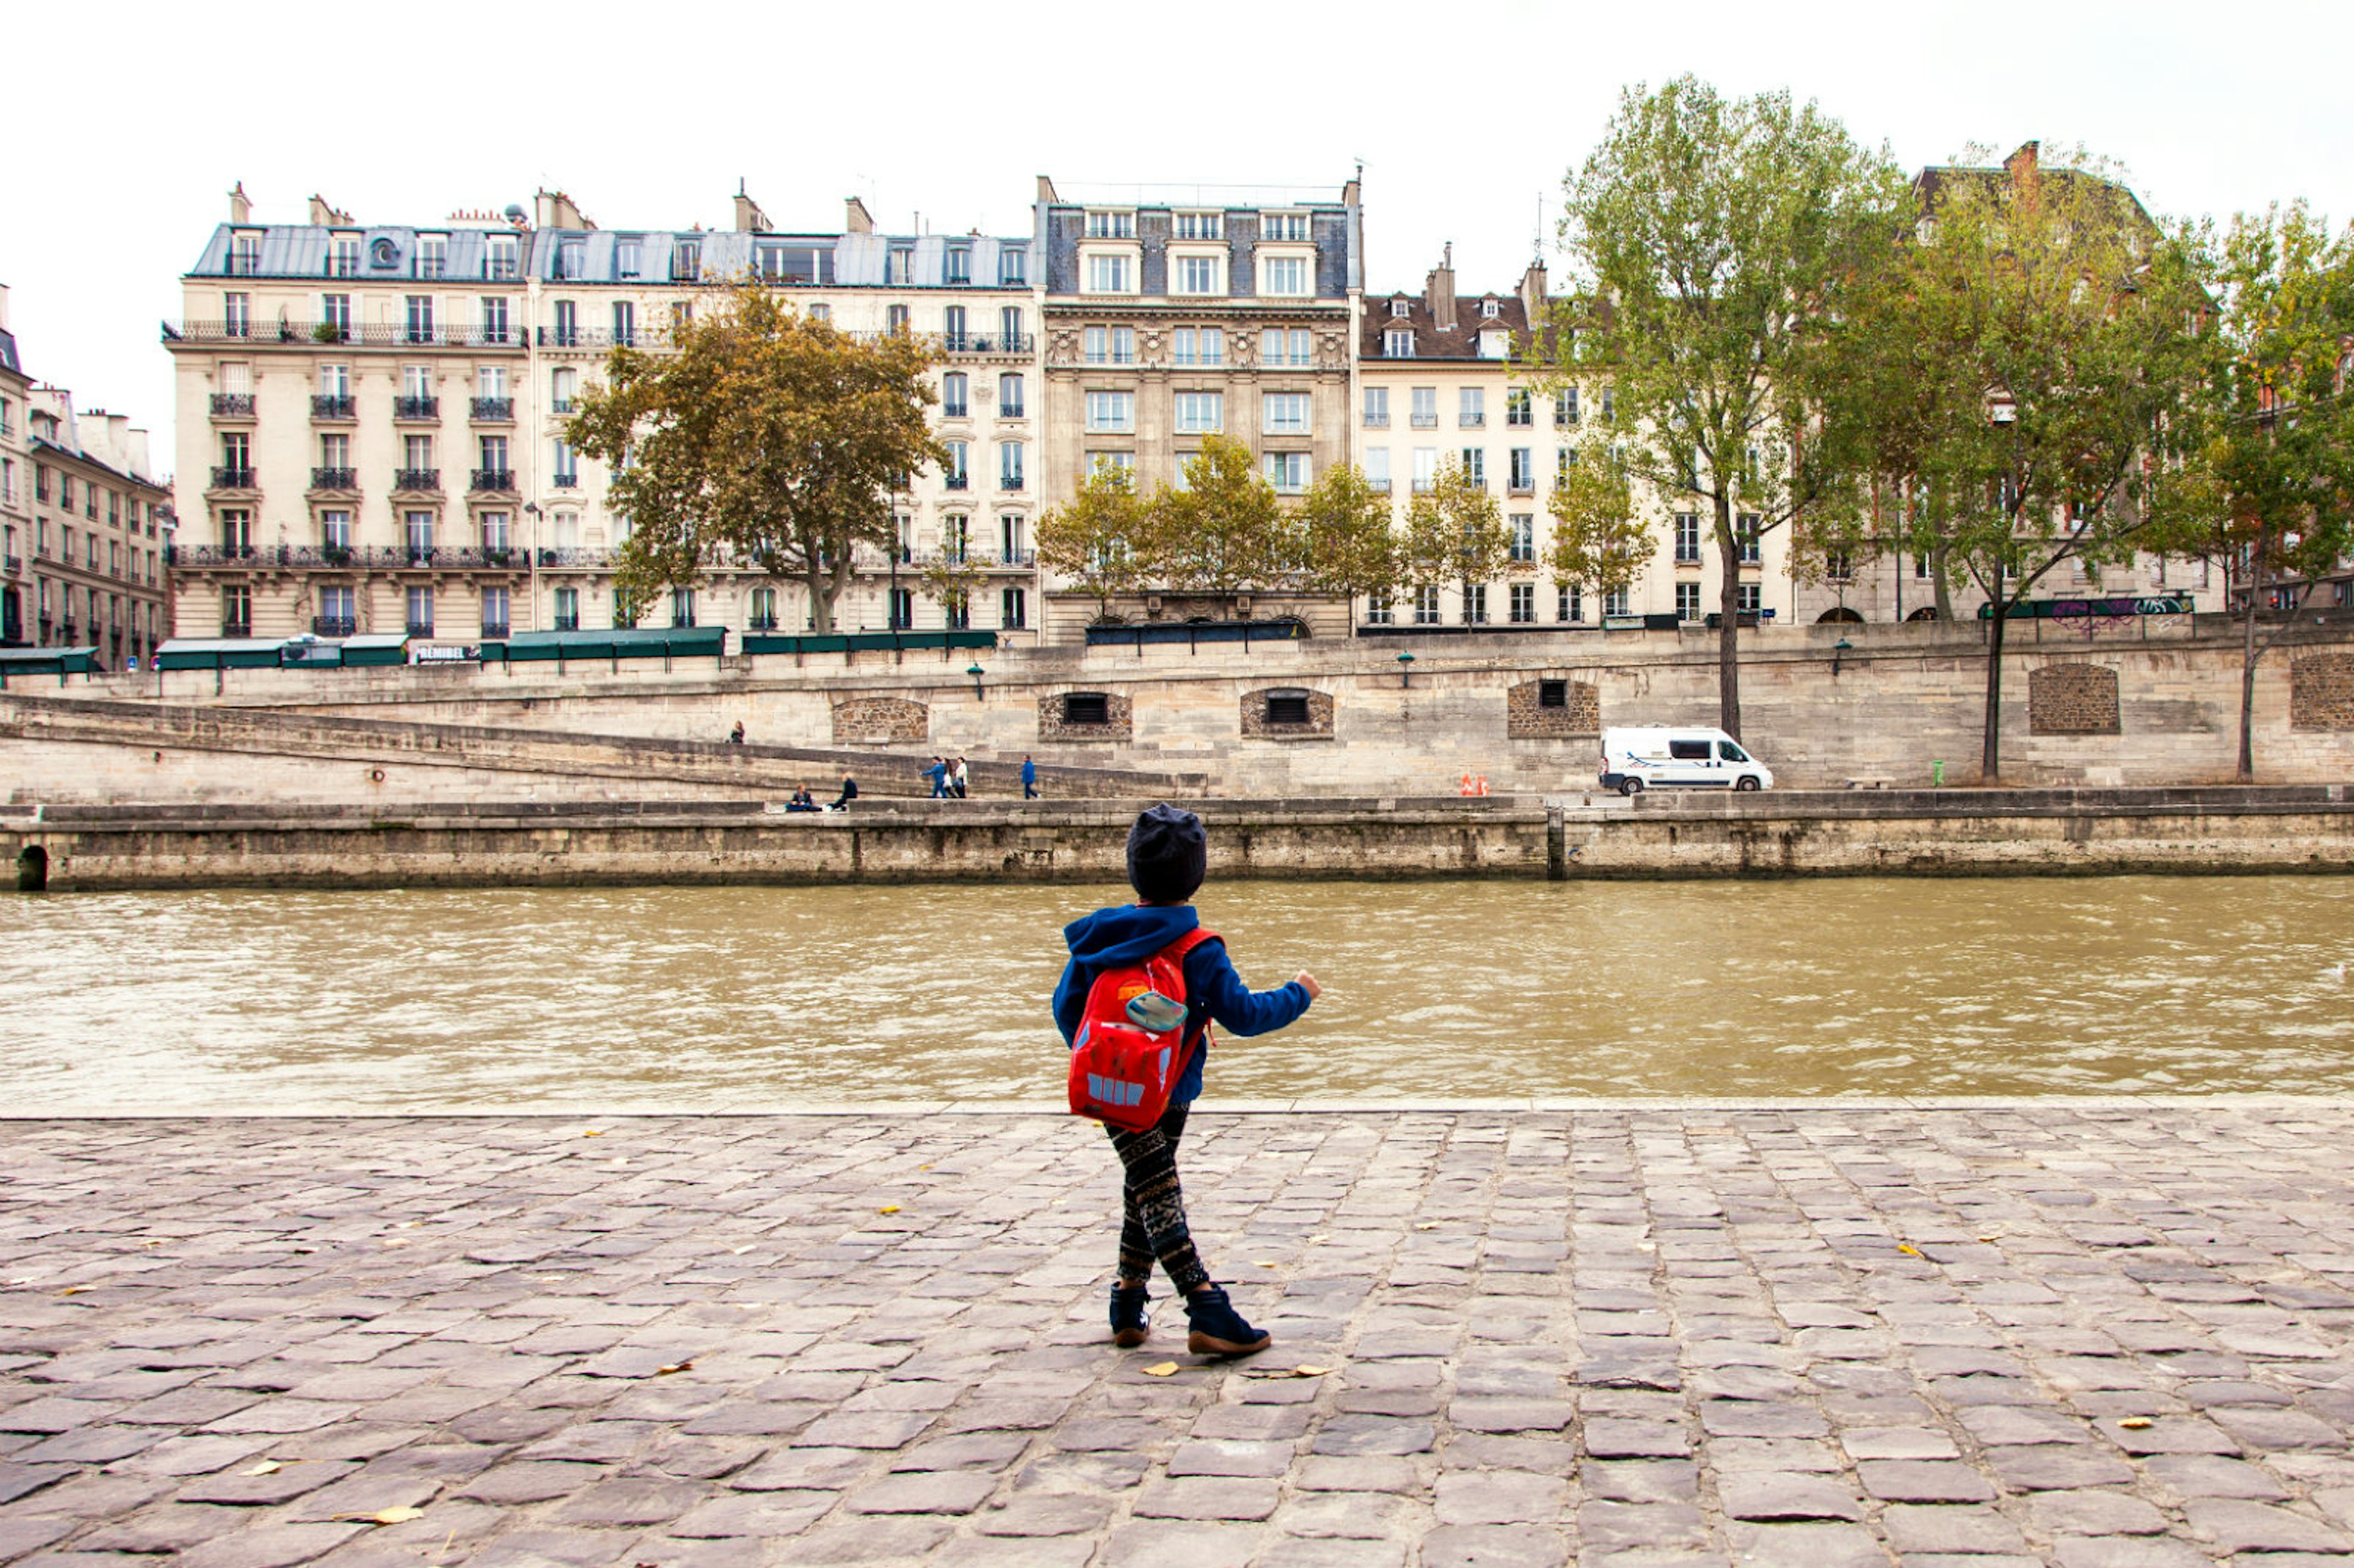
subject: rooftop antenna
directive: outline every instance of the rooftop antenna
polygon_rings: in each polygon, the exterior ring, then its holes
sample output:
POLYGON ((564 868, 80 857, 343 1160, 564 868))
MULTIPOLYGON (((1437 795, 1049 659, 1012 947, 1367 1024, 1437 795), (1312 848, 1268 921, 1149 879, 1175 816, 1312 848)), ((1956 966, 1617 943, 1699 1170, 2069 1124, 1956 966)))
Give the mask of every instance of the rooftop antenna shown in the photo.
POLYGON ((1541 187, 1533 196, 1534 211, 1534 220, 1532 229, 1532 260, 1542 260, 1543 254, 1543 214, 1544 194, 1541 187))

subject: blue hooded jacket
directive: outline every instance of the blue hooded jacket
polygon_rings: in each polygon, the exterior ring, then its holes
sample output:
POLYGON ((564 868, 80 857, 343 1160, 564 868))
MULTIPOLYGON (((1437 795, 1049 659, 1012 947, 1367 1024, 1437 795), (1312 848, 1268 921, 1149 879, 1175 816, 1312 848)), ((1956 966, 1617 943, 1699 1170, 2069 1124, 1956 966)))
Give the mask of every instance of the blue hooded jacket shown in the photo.
MULTIPOLYGON (((1068 925, 1064 931, 1071 956, 1053 998, 1054 1018, 1067 1044, 1073 1040, 1085 1011, 1087 997, 1097 975, 1106 968, 1140 963, 1200 925, 1198 912, 1190 905, 1175 906, 1119 906, 1102 909, 1068 925)), ((1201 942, 1185 956, 1183 969, 1188 1001, 1187 1037, 1193 1035, 1210 1019, 1237 1036, 1257 1035, 1284 1027, 1307 1011, 1311 999, 1296 980, 1265 992, 1249 991, 1235 972, 1219 938, 1201 942)), ((1189 1104, 1202 1094, 1207 1042, 1194 1054, 1172 1096, 1172 1103, 1189 1104)))

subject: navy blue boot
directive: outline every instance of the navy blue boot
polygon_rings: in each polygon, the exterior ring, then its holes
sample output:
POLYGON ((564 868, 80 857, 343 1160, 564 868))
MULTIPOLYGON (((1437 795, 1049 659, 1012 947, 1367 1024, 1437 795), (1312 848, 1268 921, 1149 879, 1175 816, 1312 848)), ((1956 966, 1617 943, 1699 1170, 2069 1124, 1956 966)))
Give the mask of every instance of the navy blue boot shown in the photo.
POLYGON ((1214 1285, 1186 1296, 1185 1302, 1190 1326, 1188 1351, 1193 1354, 1235 1356, 1251 1354, 1267 1349, 1271 1343, 1271 1335, 1248 1324, 1234 1308, 1224 1288, 1214 1285))
POLYGON ((1134 1348, 1142 1344, 1150 1334, 1144 1308, 1149 1298, 1146 1287, 1141 1284, 1131 1286, 1116 1281, 1111 1287, 1109 1316, 1115 1346, 1122 1349, 1134 1348))

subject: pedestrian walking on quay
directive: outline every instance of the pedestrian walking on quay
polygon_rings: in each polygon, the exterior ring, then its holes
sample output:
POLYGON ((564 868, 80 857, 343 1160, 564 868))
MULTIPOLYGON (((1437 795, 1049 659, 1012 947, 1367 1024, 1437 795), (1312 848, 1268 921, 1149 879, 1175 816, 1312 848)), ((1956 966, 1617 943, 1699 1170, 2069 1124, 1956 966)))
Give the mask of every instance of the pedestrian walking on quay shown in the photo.
POLYGON ((1198 815, 1162 804, 1139 814, 1127 843, 1127 863, 1139 903, 1099 909, 1064 928, 1070 957, 1053 999, 1053 1015, 1067 1044, 1078 1049, 1108 1008, 1164 1033, 1177 1028, 1182 1004, 1182 1071, 1172 1065, 1166 1108, 1150 1125, 1124 1129, 1109 1113, 1101 1118, 1123 1169, 1122 1219, 1109 1314, 1114 1344, 1131 1349, 1148 1338, 1147 1286, 1156 1260, 1185 1303, 1192 1354, 1243 1355, 1267 1348, 1272 1336, 1246 1322, 1212 1277, 1190 1234, 1175 1156, 1193 1104, 1202 1092, 1212 1022, 1243 1037, 1278 1030, 1301 1016, 1320 991, 1308 970, 1271 991, 1253 992, 1241 982, 1218 936, 1204 928, 1192 901, 1206 873, 1206 834, 1198 815), (1129 982, 1139 970, 1164 977, 1153 986, 1129 982))
POLYGON ((931 758, 931 766, 923 770, 923 776, 929 783, 929 799, 943 799, 949 792, 947 782, 949 770, 949 764, 942 757, 936 755, 931 758))
POLYGON ((1025 754, 1021 769, 1021 778, 1025 800, 1039 799, 1039 791, 1037 788, 1037 768, 1031 756, 1025 754))
POLYGON ((967 798, 969 793, 969 775, 966 759, 960 756, 955 759, 952 771, 953 782, 953 793, 958 800, 967 798))

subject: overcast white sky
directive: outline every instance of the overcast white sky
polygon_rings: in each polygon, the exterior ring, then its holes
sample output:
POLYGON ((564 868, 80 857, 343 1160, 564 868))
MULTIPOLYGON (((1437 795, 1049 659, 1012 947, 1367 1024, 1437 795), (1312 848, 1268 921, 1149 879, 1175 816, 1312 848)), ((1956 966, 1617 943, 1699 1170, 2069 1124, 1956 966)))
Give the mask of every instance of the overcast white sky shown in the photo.
POLYGON ((1462 290, 1509 287, 1529 260, 1542 197, 1549 246, 1563 175, 1588 154, 1624 85, 1692 71, 1731 93, 1788 87, 1915 168, 1968 144, 2080 143, 2121 161, 2154 212, 2195 217, 2303 196, 2340 222, 2354 215, 2354 97, 2331 89, 2354 41, 2354 5, 2291 0, 2235 7, 2174 4, 1870 4, 1697 0, 1651 6, 1519 4, 1047 6, 1023 0, 731 7, 408 0, 392 8, 255 2, 224 8, 146 2, 122 10, 29 5, 11 20, 10 106, 21 149, 0 175, 0 275, 27 370, 154 429, 169 454, 171 379, 156 323, 181 313, 178 287, 241 178, 262 221, 302 221, 313 190, 368 222, 422 223, 563 187, 603 227, 726 227, 738 176, 780 228, 837 228, 844 195, 861 193, 883 227, 1027 233, 1034 181, 1340 185, 1363 161, 1369 288, 1415 287, 1451 239, 1462 290))

